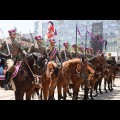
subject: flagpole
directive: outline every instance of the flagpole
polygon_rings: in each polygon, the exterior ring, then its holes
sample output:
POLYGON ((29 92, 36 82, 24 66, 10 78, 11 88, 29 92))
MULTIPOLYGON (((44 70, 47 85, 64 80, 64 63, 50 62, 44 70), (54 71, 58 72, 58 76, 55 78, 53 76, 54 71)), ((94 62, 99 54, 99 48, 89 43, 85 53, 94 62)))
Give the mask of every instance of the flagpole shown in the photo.
POLYGON ((77 21, 76 23, 76 46, 77 44, 77 21))
POLYGON ((85 59, 86 57, 86 53, 87 41, 87 32, 86 30, 85 37, 85 59))
MULTIPOLYGON (((77 45, 77 21, 76 23, 76 47, 77 45)), ((76 50, 76 54, 75 52, 77 58, 77 48, 76 50)))

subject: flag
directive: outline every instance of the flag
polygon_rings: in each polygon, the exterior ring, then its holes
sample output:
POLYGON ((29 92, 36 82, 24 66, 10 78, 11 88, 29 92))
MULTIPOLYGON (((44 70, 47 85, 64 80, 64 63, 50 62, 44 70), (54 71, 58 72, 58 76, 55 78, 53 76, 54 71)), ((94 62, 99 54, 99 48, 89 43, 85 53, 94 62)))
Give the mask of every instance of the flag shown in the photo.
POLYGON ((101 44, 105 41, 103 39, 98 36, 97 35, 98 40, 102 43, 101 44))
POLYGON ((57 31, 53 23, 54 22, 49 21, 48 23, 49 23, 47 31, 47 34, 45 35, 45 39, 50 39, 54 37, 56 34, 57 36, 57 31))
POLYGON ((82 38, 82 36, 77 26, 77 31, 81 38, 82 38))
POLYGON ((87 29, 86 27, 86 31, 93 39, 94 41, 95 39, 94 35, 87 30, 87 29))

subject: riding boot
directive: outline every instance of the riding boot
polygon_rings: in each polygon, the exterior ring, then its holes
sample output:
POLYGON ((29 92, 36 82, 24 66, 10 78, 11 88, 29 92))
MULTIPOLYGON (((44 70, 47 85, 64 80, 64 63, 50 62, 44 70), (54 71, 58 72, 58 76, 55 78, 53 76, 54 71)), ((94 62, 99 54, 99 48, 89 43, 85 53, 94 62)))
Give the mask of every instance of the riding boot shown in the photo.
POLYGON ((7 83, 9 83, 12 72, 7 71, 5 76, 5 80, 4 85, 5 90, 9 90, 10 88, 9 89, 9 84, 7 83))

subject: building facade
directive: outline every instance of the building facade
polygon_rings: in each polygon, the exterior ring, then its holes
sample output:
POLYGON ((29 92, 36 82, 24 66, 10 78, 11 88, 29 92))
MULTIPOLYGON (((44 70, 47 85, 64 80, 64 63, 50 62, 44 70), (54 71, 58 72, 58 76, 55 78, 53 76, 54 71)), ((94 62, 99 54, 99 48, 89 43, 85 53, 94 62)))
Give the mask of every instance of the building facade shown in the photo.
MULTIPOLYGON (((103 39, 107 41, 107 45, 106 50, 104 44, 103 46, 103 51, 107 53, 108 52, 110 52, 118 54, 120 54, 116 52, 119 52, 120 46, 118 43, 120 43, 120 25, 114 20, 54 20, 53 22, 57 31, 58 35, 55 37, 56 41, 56 44, 61 48, 63 47, 63 43, 67 41, 68 41, 70 45, 76 44, 76 24, 79 29, 81 36, 77 33, 77 44, 82 46, 85 47, 85 38, 86 30, 84 26, 83 25, 87 26, 89 32, 92 32, 92 24, 96 23, 103 22, 103 39)), ((37 21, 35 24, 35 33, 37 29, 40 33, 37 32, 37 34, 41 34, 44 39, 46 32, 47 34, 48 21, 44 20, 41 21, 43 22, 39 22, 39 25, 37 21)), ((87 34, 87 40, 86 47, 91 47, 90 43, 91 39, 91 36, 87 34)), ((49 44, 48 41, 47 44, 49 44)))

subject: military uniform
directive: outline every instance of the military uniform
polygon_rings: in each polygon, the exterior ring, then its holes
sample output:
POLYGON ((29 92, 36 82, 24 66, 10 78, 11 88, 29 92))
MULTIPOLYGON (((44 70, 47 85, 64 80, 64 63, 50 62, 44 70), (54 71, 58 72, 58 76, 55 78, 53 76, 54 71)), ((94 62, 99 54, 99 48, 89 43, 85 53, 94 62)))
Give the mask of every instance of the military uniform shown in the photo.
POLYGON ((81 58, 82 57, 80 53, 78 52, 72 51, 71 54, 73 58, 81 58))
MULTIPOLYGON (((7 85, 10 79, 12 72, 14 68, 14 63, 16 59, 23 59, 24 58, 26 53, 23 49, 20 42, 18 42, 15 38, 11 38, 11 40, 10 38, 8 42, 10 43, 7 43, 10 51, 10 53, 12 57, 11 59, 9 58, 10 59, 6 59, 6 64, 8 68, 8 71, 6 72, 5 79, 5 86, 4 86, 6 90, 9 89, 8 85, 7 85)), ((1 52, 6 53, 4 54, 9 54, 8 51, 8 49, 5 41, 3 41, 0 47, 1 52)), ((9 32, 9 34, 13 34, 16 35, 16 34, 15 30, 11 30, 7 32, 9 32)))
POLYGON ((65 49, 60 52, 60 53, 62 60, 62 62, 66 61, 73 58, 69 50, 67 49, 65 49))
POLYGON ((80 54, 77 50, 77 45, 75 44, 71 46, 73 47, 73 49, 71 53, 72 57, 75 58, 81 58, 80 54), (76 50, 75 51, 75 49, 76 49, 76 50))
POLYGON ((28 49, 28 53, 37 52, 41 54, 42 55, 46 55, 46 48, 42 45, 30 45, 32 46, 28 49))
POLYGON ((37 45, 30 45, 32 46, 28 49, 28 53, 37 52, 41 54, 42 55, 46 55, 46 49, 42 44, 42 40, 44 39, 40 36, 36 36, 35 39, 37 41, 37 45))
POLYGON ((58 62, 56 60, 58 59, 55 57, 59 57, 58 58, 61 63, 61 57, 59 53, 58 49, 53 46, 48 46, 46 50, 47 54, 47 57, 49 61, 53 61, 58 62))
MULTIPOLYGON (((25 53, 26 53, 21 46, 21 42, 20 44, 15 38, 12 42, 10 39, 8 45, 10 50, 10 54, 12 54, 12 60, 15 61, 16 59, 17 57, 17 59, 24 58, 25 53)), ((6 53, 4 54, 8 54, 6 42, 4 42, 6 41, 2 42, 1 49, 0 47, 1 52, 6 53)))

